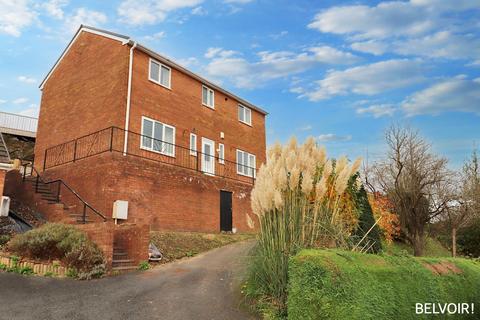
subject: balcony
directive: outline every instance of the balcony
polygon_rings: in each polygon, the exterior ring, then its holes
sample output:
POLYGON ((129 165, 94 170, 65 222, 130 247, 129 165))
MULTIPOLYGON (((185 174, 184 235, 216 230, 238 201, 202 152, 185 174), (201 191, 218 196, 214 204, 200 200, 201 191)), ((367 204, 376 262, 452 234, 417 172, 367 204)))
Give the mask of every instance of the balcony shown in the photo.
POLYGON ((0 112, 0 132, 15 135, 29 137, 36 137, 37 126, 38 124, 38 119, 33 117, 26 116, 4 112, 0 112))
POLYGON ((208 154, 181 146, 156 139, 133 132, 116 127, 110 127, 49 148, 45 150, 43 168, 46 170, 69 163, 75 162, 93 156, 108 152, 120 153, 126 156, 132 156, 186 169, 199 172, 204 174, 253 184, 256 176, 256 169, 234 162, 218 158, 215 151, 208 154), (142 141, 152 141, 152 148, 148 149, 142 147, 142 141), (126 150, 124 150, 125 145, 124 142, 127 138, 126 150))

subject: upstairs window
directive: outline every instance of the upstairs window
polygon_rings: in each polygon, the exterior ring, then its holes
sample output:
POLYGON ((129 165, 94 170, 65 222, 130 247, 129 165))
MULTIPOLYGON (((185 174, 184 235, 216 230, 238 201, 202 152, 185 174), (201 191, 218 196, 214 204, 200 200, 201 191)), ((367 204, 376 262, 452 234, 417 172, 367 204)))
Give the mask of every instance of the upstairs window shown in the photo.
POLYGON ((237 174, 251 177, 255 177, 256 174, 255 170, 256 166, 256 159, 255 155, 251 154, 248 153, 241 150, 237 150, 237 174))
POLYGON ((197 138, 196 134, 191 133, 190 136, 190 155, 197 156, 197 138))
POLYGON ((251 110, 248 108, 244 106, 240 105, 238 105, 238 115, 239 121, 240 121, 249 125, 253 124, 252 123, 251 114, 251 110))
POLYGON ((171 87, 171 69, 157 61, 150 59, 149 76, 149 80, 150 80, 158 84, 170 89, 171 87))
POLYGON ((203 105, 204 105, 213 109, 214 109, 214 91, 211 89, 205 86, 202 86, 202 101, 203 105))
POLYGON ((220 164, 224 164, 225 162, 225 157, 224 144, 219 143, 221 144, 219 144, 218 155, 218 160, 220 164))
POLYGON ((175 155, 175 127, 144 117, 142 117, 142 127, 141 148, 151 151, 174 157, 175 155))

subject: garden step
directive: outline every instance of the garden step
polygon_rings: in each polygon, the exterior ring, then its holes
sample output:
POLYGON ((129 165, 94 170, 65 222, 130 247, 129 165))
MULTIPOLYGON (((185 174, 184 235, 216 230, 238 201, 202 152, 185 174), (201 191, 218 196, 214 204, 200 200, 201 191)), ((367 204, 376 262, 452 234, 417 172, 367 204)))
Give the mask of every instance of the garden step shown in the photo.
POLYGON ((138 268, 135 266, 114 266, 113 268, 112 266, 112 271, 126 271, 135 270, 138 268))
POLYGON ((124 257, 128 255, 128 253, 123 251, 124 252, 117 251, 119 252, 115 252, 114 250, 113 254, 114 258, 116 256, 124 257))

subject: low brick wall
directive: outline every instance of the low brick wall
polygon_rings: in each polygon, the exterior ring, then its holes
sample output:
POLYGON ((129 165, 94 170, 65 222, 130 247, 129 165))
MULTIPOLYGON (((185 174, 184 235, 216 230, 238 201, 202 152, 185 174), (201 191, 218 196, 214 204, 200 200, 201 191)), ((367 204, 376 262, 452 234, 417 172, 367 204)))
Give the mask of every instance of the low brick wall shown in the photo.
POLYGON ((148 260, 148 250, 150 239, 149 233, 150 229, 148 224, 129 224, 125 223, 127 224, 116 225, 114 231, 114 239, 113 243, 116 248, 118 246, 124 248, 128 255, 128 258, 134 260, 134 264, 138 264, 142 261, 148 260))
POLYGON ((3 195, 5 180, 6 175, 7 171, 2 169, 0 169, 0 196, 2 196, 3 195))
POLYGON ((49 274, 60 277, 65 277, 68 269, 58 264, 51 263, 53 264, 42 263, 35 261, 31 261, 23 258, 16 262, 9 256, 0 253, 0 264, 6 265, 8 268, 12 268, 16 265, 20 268, 30 267, 33 270, 34 274, 40 275, 44 275, 49 274))
POLYGON ((97 223, 92 223, 81 225, 76 225, 76 227, 86 233, 90 240, 91 240, 97 244, 104 254, 107 264, 107 268, 110 268, 112 264, 113 254, 114 230, 114 224, 111 222, 101 222, 97 223))

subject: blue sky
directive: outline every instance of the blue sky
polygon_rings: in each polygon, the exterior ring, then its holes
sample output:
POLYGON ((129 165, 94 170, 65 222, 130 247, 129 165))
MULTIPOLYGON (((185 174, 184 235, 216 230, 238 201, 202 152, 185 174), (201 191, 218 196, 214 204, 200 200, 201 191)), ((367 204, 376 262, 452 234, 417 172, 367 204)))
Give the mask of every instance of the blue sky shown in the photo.
POLYGON ((218 0, 69 1, 65 0, 36 1, 20 0, 0 0, 0 110, 31 115, 37 114, 41 94, 38 85, 59 56, 81 22, 127 35, 241 96, 268 111, 267 138, 269 145, 277 140, 283 142, 294 134, 301 140, 308 136, 315 136, 333 156, 346 154, 352 157, 369 155, 370 161, 385 155, 383 132, 392 123, 409 125, 418 129, 432 144, 435 151, 450 159, 451 167, 458 167, 469 155, 475 142, 480 143, 480 0, 342 1, 218 0))

